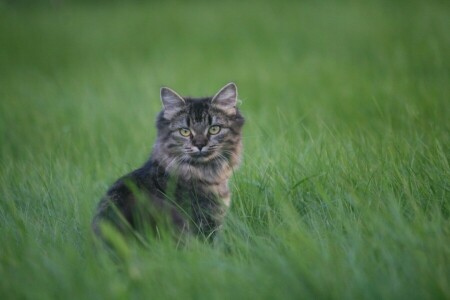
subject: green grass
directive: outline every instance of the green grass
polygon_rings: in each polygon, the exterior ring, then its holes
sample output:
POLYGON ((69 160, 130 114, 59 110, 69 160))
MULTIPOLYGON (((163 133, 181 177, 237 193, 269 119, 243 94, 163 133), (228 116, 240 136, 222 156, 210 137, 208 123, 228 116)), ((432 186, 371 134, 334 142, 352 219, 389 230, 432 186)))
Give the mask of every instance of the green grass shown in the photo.
POLYGON ((212 4, 206 1, 188 4, 169 2, 34 6, 0 4, 0 298, 5 299, 122 299, 136 298, 153 299, 446 299, 450 299, 450 170, 449 166, 450 98, 450 7, 446 1, 395 1, 249 2, 243 1, 212 4), (149 249, 130 244, 122 248, 123 262, 116 262, 95 247, 89 224, 96 204, 112 181, 146 161, 155 137, 154 118, 160 108, 159 87, 165 84, 185 95, 210 95, 231 79, 239 85, 241 109, 247 120, 244 132, 245 161, 232 180, 233 202, 224 230, 215 246, 197 243, 178 250, 168 242, 154 243, 149 249))

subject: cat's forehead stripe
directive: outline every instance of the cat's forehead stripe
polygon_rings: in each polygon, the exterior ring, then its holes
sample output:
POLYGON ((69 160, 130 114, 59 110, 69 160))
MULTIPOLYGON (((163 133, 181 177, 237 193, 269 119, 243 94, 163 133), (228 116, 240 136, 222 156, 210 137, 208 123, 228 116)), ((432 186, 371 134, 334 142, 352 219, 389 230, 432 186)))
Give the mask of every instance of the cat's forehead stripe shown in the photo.
POLYGON ((208 119, 209 115, 208 113, 209 109, 209 103, 206 101, 193 101, 190 106, 190 109, 189 114, 191 118, 191 122, 192 121, 196 123, 201 123, 208 119))

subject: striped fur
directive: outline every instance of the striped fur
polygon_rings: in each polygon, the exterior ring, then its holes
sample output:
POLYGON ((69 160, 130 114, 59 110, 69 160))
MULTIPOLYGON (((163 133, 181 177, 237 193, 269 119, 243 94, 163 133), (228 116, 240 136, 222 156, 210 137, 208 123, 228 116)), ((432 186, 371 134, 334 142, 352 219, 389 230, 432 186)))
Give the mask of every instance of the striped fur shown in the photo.
POLYGON ((166 219, 178 233, 186 232, 211 238, 220 226, 230 204, 230 192, 228 186, 228 181, 234 169, 239 165, 242 149, 241 130, 245 120, 236 107, 237 89, 232 82, 220 90, 214 97, 198 98, 184 98, 168 88, 161 88, 161 97, 164 108, 159 114, 156 122, 158 134, 149 160, 140 168, 124 176, 114 183, 100 202, 93 221, 93 231, 101 236, 100 222, 107 221, 122 231, 129 229, 138 229, 140 222, 158 228, 160 219, 166 219), (211 126, 220 126, 220 130, 216 135, 209 132, 211 126), (189 130, 191 134, 186 137, 179 132, 183 128, 189 130))

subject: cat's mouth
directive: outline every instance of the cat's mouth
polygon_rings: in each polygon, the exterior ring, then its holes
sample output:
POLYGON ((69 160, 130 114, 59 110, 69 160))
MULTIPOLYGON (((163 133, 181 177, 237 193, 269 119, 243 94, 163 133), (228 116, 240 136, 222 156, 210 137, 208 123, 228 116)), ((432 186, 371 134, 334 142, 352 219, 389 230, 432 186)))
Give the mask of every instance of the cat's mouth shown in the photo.
POLYGON ((196 157, 207 157, 211 155, 212 153, 212 151, 199 151, 192 153, 191 156, 196 157))
POLYGON ((210 160, 213 156, 214 151, 198 151, 190 154, 193 159, 200 162, 204 162, 210 160))

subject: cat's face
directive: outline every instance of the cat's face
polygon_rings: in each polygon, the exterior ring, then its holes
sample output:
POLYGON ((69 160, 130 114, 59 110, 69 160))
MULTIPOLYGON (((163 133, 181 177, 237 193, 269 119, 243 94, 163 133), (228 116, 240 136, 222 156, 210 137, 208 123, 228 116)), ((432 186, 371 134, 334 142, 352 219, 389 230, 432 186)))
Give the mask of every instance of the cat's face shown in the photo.
POLYGON ((190 98, 184 98, 168 88, 161 88, 161 98, 164 106, 157 123, 158 127, 159 145, 166 155, 178 166, 185 164, 195 165, 204 164, 215 161, 234 164, 239 155, 241 143, 241 130, 244 120, 236 107, 237 91, 235 84, 231 83, 222 88, 214 97, 196 99, 190 98))

